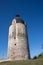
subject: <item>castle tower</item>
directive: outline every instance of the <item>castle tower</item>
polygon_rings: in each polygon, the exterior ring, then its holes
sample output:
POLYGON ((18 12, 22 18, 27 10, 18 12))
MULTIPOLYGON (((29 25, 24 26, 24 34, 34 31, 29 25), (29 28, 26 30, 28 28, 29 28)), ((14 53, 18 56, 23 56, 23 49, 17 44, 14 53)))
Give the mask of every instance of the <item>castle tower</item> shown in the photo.
POLYGON ((28 39, 27 35, 26 26, 25 22, 21 19, 19 15, 16 15, 15 19, 13 19, 12 23, 9 28, 9 32, 8 41, 8 58, 12 60, 26 60, 30 58, 29 55, 30 57, 29 53, 30 54, 28 47, 28 43, 27 40, 28 42, 27 37, 28 39))

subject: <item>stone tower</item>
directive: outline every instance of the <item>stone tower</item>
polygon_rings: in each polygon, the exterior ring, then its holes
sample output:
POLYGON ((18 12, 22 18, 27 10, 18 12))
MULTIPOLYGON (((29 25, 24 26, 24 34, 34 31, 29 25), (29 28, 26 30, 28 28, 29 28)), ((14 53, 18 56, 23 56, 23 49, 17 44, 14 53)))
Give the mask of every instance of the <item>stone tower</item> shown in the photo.
POLYGON ((27 40, 28 41, 27 37, 28 39, 27 35, 26 26, 25 22, 21 19, 19 15, 16 15, 15 19, 13 19, 12 23, 9 28, 9 32, 8 41, 8 58, 12 60, 26 60, 30 58, 30 54, 29 56, 30 53, 28 47, 29 49, 28 44, 27 40))

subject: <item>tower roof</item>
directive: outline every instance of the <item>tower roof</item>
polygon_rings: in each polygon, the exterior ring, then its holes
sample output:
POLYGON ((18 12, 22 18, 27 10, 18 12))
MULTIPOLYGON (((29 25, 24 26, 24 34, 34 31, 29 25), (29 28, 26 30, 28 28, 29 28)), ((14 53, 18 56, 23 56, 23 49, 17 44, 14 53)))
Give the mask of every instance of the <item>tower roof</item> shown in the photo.
POLYGON ((18 15, 17 13, 16 17, 20 17, 19 13, 18 15))
POLYGON ((19 14, 17 14, 15 18, 16 19, 16 23, 21 23, 25 24, 24 20, 21 18, 19 14))

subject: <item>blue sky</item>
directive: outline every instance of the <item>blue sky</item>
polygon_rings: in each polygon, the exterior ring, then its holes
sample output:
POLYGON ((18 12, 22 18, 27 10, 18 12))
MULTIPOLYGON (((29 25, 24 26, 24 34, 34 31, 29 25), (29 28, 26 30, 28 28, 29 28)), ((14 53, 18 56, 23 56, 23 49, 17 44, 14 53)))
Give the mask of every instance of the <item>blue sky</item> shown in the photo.
POLYGON ((8 45, 8 33, 9 27, 12 21, 12 19, 14 19, 17 13, 19 13, 22 19, 26 22, 27 26, 28 35, 28 39, 29 43, 28 41, 29 44, 31 57, 35 57, 33 56, 40 54, 42 52, 41 45, 43 42, 43 0, 0 0, 0 58, 3 58, 3 52, 4 54, 4 58, 8 57, 7 56, 7 51, 8 47, 7 49, 8 45))

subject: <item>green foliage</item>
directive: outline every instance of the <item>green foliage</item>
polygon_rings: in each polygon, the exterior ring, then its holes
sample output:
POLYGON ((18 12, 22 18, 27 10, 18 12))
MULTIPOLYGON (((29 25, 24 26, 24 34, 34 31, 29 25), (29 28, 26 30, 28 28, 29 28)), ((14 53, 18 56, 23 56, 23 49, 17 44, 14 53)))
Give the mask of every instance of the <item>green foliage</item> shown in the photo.
POLYGON ((36 56, 33 57, 33 59, 42 59, 43 58, 43 54, 39 54, 38 57, 36 56))
POLYGON ((35 55, 33 59, 37 59, 37 55, 36 57, 35 55))
POLYGON ((37 57, 40 59, 43 59, 43 54, 41 54, 37 57))

